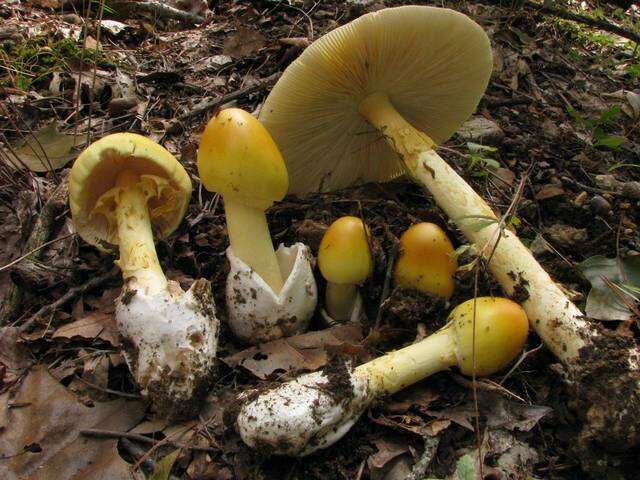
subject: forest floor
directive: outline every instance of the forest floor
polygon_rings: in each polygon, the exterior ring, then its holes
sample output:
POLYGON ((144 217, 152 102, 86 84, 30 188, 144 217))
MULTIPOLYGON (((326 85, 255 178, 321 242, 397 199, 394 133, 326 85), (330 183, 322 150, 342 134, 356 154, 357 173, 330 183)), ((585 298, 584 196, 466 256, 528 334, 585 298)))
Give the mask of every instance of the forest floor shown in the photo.
MULTIPOLYGON (((595 446, 587 452, 575 443, 582 420, 570 407, 561 367, 533 333, 516 368, 474 383, 450 370, 373 405, 347 435, 334 446, 302 459, 266 457, 246 447, 224 415, 240 392, 268 381, 284 381, 303 371, 322 368, 337 351, 372 357, 426 336, 444 323, 451 307, 475 295, 504 293, 484 270, 475 291, 473 270, 458 272, 456 293, 447 306, 419 294, 394 289, 381 305, 385 272, 398 238, 410 224, 431 220, 446 229, 457 248, 467 243, 425 191, 406 179, 297 198, 290 195, 267 211, 274 242, 304 241, 315 253, 325 228, 340 215, 363 216, 376 242, 374 273, 362 288, 368 319, 362 330, 346 326, 324 331, 317 317, 311 325, 316 334, 249 349, 234 340, 225 324, 226 230, 221 198, 205 190, 197 177, 195 154, 204 123, 221 107, 234 105, 256 113, 275 78, 312 40, 368 11, 410 2, 380 1, 220 1, 209 11, 196 1, 183 8, 207 19, 196 26, 160 15, 108 2, 99 22, 100 1, 92 2, 89 14, 57 0, 9 1, 0 4, 0 301, 0 470, 3 478, 108 478, 265 479, 369 479, 475 478, 481 456, 484 478, 526 479, 637 478, 639 451, 605 453, 595 446), (71 161, 86 143, 119 130, 145 133, 176 155, 192 177, 194 189, 189 210, 178 231, 158 244, 158 253, 167 276, 186 287, 201 276, 211 280, 222 326, 216 382, 198 419, 170 424, 154 415, 140 397, 121 354, 112 306, 123 282, 110 257, 76 237, 67 204, 66 179, 71 161), (112 438, 86 436, 88 428, 111 432, 112 438)), ((625 283, 632 293, 640 248, 640 127, 640 62, 636 45, 620 37, 520 7, 446 1, 437 4, 467 13, 489 33, 494 53, 494 73, 471 127, 457 133, 439 151, 498 212, 514 205, 509 223, 571 298, 604 328, 640 340, 637 318, 602 281, 602 276, 625 283)), ((608 8, 589 11, 627 26, 640 23, 637 9, 626 13, 608 8)), ((458 259, 461 265, 472 261, 468 251, 458 259)), ((316 270, 321 292, 325 282, 316 270)))

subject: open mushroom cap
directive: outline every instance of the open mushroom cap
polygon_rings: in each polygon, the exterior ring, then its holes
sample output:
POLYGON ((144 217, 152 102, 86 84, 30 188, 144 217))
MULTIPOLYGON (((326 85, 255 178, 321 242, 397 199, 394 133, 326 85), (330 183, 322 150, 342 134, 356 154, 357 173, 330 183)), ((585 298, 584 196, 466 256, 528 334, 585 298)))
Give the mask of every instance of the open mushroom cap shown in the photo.
POLYGON ((471 299, 457 306, 451 313, 449 317, 456 331, 458 365, 462 373, 470 376, 473 372, 473 347, 474 337, 473 333, 474 311, 475 305, 475 337, 476 375, 484 376, 497 372, 513 360, 522 349, 527 338, 529 325, 527 315, 520 305, 509 299, 497 297, 480 297, 475 299, 471 299))
POLYGON ((334 221, 325 233, 319 247, 318 256, 318 265, 324 278, 330 282, 340 284, 357 284, 363 282, 370 274, 372 267, 372 259, 367 236, 368 232, 361 219, 351 216, 345 216, 334 221))
POLYGON ((403 233, 400 239, 402 253, 395 267, 394 276, 397 285, 403 288, 413 288, 420 291, 445 298, 452 296, 455 285, 454 276, 457 266, 453 245, 445 233, 439 226, 432 223, 423 222, 411 226, 403 233))
POLYGON ((221 111, 209 121, 202 135, 197 157, 199 174, 204 185, 208 190, 217 192, 224 196, 231 196, 246 205, 258 208, 266 209, 275 201, 281 200, 286 194, 289 184, 287 169, 277 145, 262 124, 248 112, 237 108, 229 108, 221 111))
POLYGON ((155 233, 158 238, 166 237, 178 227, 187 209, 192 189, 191 181, 186 171, 174 156, 163 147, 146 137, 131 133, 115 133, 107 136, 93 143, 80 154, 72 167, 69 183, 70 206, 73 219, 78 234, 87 242, 106 249, 111 245, 118 245, 118 240, 115 222, 115 201, 117 197, 116 180, 121 172, 128 170, 138 173, 141 178, 141 185, 147 197, 150 218, 155 233))
POLYGON ((398 156, 387 144, 380 134, 358 112, 360 102, 372 93, 386 94, 399 113, 416 128, 427 134, 438 144, 448 139, 475 109, 488 83, 492 66, 492 55, 489 40, 480 26, 463 14, 449 9, 421 6, 403 6, 370 13, 330 32, 313 43, 285 71, 266 100, 259 117, 281 148, 290 176, 291 192, 300 193, 341 188, 357 182, 390 180, 404 172, 398 156))

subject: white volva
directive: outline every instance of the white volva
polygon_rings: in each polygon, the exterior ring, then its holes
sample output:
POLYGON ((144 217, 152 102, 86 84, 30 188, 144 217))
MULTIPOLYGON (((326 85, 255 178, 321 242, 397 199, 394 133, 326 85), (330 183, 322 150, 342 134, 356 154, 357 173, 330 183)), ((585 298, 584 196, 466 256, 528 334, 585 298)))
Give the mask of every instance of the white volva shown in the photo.
MULTIPOLYGON (((363 307, 363 302, 361 294, 358 292, 356 292, 356 296, 351 309, 348 321, 350 323, 354 323, 361 322, 365 317, 365 313, 363 307)), ((330 316, 328 312, 323 308, 320 312, 323 321, 326 326, 332 326, 342 324, 346 322, 339 321, 330 316)))
POLYGON ((243 341, 254 344, 301 333, 306 329, 317 304, 317 289, 312 270, 312 256, 308 247, 301 243, 297 243, 289 247, 279 246, 276 255, 282 276, 285 280, 281 290, 277 295, 260 276, 238 257, 234 253, 230 246, 226 251, 230 266, 230 272, 227 279, 226 295, 230 326, 234 334, 243 341))
POLYGON ((134 281, 129 282, 116 302, 116 320, 122 336, 135 347, 125 349, 125 357, 145 396, 155 388, 155 394, 170 399, 179 409, 181 403, 190 401, 195 389, 205 384, 213 369, 217 349, 219 322, 215 315, 214 304, 209 280, 199 279, 185 293, 177 282, 168 281, 166 287, 156 293, 148 293, 134 281))
POLYGON ((341 438, 354 424, 373 398, 368 387, 368 380, 348 373, 352 391, 341 398, 332 391, 330 381, 322 371, 303 375, 290 382, 285 383, 261 395, 243 407, 237 419, 238 430, 244 442, 254 448, 262 446, 279 455, 304 456, 331 445, 341 438))

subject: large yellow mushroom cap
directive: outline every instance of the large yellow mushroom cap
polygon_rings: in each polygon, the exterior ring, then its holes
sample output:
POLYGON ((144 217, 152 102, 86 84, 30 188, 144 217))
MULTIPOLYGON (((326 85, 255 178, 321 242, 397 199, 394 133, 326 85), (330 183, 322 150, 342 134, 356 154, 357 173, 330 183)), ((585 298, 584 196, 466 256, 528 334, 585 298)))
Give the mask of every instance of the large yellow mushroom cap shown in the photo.
POLYGON ((174 156, 163 147, 146 137, 131 133, 115 133, 107 136, 93 143, 82 152, 76 160, 72 168, 69 180, 69 192, 71 213, 78 234, 87 242, 103 248, 119 244, 115 224, 115 196, 118 192, 114 189, 118 175, 126 170, 139 174, 148 200, 149 214, 156 235, 160 238, 166 237, 178 227, 187 209, 192 189, 191 181, 186 171, 174 156))
POLYGON ((403 173, 403 168, 396 153, 358 111, 360 102, 373 93, 387 95, 395 108, 407 121, 439 143, 450 137, 475 109, 488 83, 492 66, 492 53, 488 37, 479 25, 463 14, 449 9, 421 6, 405 6, 385 9, 370 13, 332 31, 315 41, 286 69, 266 100, 259 116, 281 149, 290 175, 291 192, 296 193, 343 188, 356 182, 386 181, 403 173))
POLYGON ((446 234, 440 227, 432 223, 423 222, 412 226, 404 232, 400 239, 402 253, 395 267, 394 278, 397 285, 404 288, 411 288, 445 298, 449 298, 453 293, 455 284, 454 275, 457 268, 457 262, 455 258, 453 246, 446 234))
POLYGON ((340 284, 357 284, 363 282, 370 274, 372 267, 372 259, 367 236, 368 232, 361 219, 351 216, 345 216, 334 221, 324 235, 319 247, 318 258, 318 264, 323 277, 330 282, 340 284))
POLYGON ((209 121, 201 138, 197 159, 199 174, 204 185, 208 190, 232 197, 248 206, 265 209, 275 201, 282 200, 288 189, 288 176, 286 167, 278 147, 262 124, 249 113, 238 108, 229 108, 221 111, 209 121))
POLYGON ((463 374, 471 375, 473 371, 473 337, 474 305, 476 306, 475 323, 475 339, 476 375, 489 375, 501 369, 511 362, 522 349, 527 338, 529 324, 526 314, 520 305, 506 298, 492 297, 479 297, 462 303, 452 311, 449 317, 456 331, 457 339, 457 353, 459 367, 463 374))

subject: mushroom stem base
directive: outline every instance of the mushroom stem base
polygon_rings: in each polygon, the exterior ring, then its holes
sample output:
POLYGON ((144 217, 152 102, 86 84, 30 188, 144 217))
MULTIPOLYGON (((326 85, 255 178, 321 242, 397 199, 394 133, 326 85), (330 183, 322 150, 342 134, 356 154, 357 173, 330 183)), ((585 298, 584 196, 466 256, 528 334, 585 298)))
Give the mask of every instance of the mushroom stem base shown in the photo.
POLYGON ((456 224, 489 262, 490 270, 509 295, 517 293, 528 298, 521 300, 531 325, 553 353, 568 366, 575 366, 578 362, 579 350, 590 343, 596 334, 577 307, 573 304, 553 281, 515 234, 505 227, 486 203, 433 149, 434 143, 427 135, 417 130, 400 115, 385 94, 372 94, 361 103, 360 112, 366 119, 382 132, 390 144, 401 157, 407 171, 433 195, 435 201, 456 224), (488 224, 478 230, 478 221, 488 224))
POLYGON ((264 212, 260 209, 247 206, 226 195, 224 202, 228 233, 231 247, 236 255, 259 275, 276 294, 280 292, 284 283, 269 231, 268 226, 264 212))
POLYGON ((457 364, 455 332, 450 326, 442 329, 436 333, 414 344, 384 355, 357 367, 354 372, 355 376, 368 379, 371 392, 375 395, 393 394, 408 386, 436 373, 447 369, 457 364))
POLYGON ((165 290, 167 282, 157 257, 146 196, 139 187, 140 175, 134 171, 126 170, 119 174, 116 182, 119 192, 116 198, 117 205, 115 209, 120 257, 117 263, 121 270, 125 281, 129 283, 134 282, 137 288, 143 288, 148 295, 153 295, 165 290))
POLYGON ((326 289, 326 308, 329 315, 335 320, 339 322, 345 322, 351 319, 352 313, 358 297, 358 293, 357 286, 352 284, 340 284, 328 282, 326 289))

